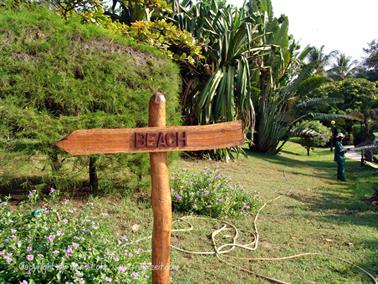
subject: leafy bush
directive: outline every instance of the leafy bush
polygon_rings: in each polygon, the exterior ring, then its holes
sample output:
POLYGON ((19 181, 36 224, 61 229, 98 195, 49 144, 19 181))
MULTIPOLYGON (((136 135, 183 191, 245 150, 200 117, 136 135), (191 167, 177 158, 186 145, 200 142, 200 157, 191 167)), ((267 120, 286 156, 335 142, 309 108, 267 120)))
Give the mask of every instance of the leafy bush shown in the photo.
POLYGON ((221 175, 217 170, 211 169, 206 169, 198 174, 194 174, 184 171, 177 174, 172 178, 172 196, 173 208, 177 211, 193 213, 215 217, 236 216, 254 212, 258 204, 258 192, 247 193, 238 185, 231 183, 230 179, 221 175))
POLYGON ((143 253, 127 245, 127 239, 123 237, 117 238, 112 232, 93 216, 93 209, 90 204, 80 210, 72 207, 69 201, 59 204, 59 210, 53 205, 35 209, 38 192, 32 191, 29 195, 29 201, 21 205, 16 211, 5 202, 0 203, 0 283, 109 283, 146 283, 150 281, 150 275, 146 265, 149 261, 150 257, 149 253, 143 253))
POLYGON ((324 146, 330 139, 332 134, 331 129, 325 126, 319 121, 315 120, 311 121, 303 121, 297 124, 292 131, 294 136, 298 137, 298 141, 302 146, 306 148, 308 156, 310 154, 310 150, 314 147, 320 146, 324 146))

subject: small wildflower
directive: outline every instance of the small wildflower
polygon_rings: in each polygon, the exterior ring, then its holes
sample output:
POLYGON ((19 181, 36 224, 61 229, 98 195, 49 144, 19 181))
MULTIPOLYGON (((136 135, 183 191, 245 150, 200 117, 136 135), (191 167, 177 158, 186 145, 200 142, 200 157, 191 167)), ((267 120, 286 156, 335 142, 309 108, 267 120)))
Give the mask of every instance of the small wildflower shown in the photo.
POLYGON ((11 233, 14 234, 18 231, 14 229, 11 229, 11 233))
POLYGON ((122 241, 127 242, 128 241, 128 237, 126 236, 122 236, 121 239, 122 241))
POLYGON ((74 242, 72 244, 73 249, 74 248, 78 248, 79 246, 79 244, 74 242))
POLYGON ((28 281, 24 280, 23 280, 18 283, 20 284, 28 284, 28 281))
POLYGON ((96 230, 98 229, 98 226, 95 224, 93 224, 92 227, 95 231, 96 230))
POLYGON ((124 266, 120 266, 119 265, 118 270, 120 273, 123 273, 128 269, 124 266))
POLYGON ((180 194, 176 194, 175 196, 177 200, 182 200, 182 196, 180 194))
POLYGON ((26 258, 28 261, 32 261, 34 258, 34 256, 29 254, 29 255, 26 256, 26 258))
POLYGON ((54 255, 58 255, 60 253, 59 250, 55 250, 52 252, 54 255))
POLYGON ((26 249, 27 252, 31 252, 32 251, 32 247, 30 246, 29 245, 26 249))
POLYGON ((11 263, 13 260, 11 257, 7 256, 4 257, 4 258, 7 263, 11 263))
POLYGON ((138 278, 139 274, 137 272, 133 271, 131 274, 132 277, 134 278, 138 278))
POLYGON ((57 234, 56 232, 57 236, 61 236, 65 234, 64 233, 63 231, 57 231, 57 234))
POLYGON ((50 186, 49 193, 51 194, 55 192, 56 191, 55 188, 51 187, 50 186))
POLYGON ((71 245, 69 245, 66 251, 68 253, 72 253, 73 251, 73 246, 71 245))
POLYGON ((55 235, 51 234, 48 236, 48 240, 51 242, 53 242, 55 238, 55 235))

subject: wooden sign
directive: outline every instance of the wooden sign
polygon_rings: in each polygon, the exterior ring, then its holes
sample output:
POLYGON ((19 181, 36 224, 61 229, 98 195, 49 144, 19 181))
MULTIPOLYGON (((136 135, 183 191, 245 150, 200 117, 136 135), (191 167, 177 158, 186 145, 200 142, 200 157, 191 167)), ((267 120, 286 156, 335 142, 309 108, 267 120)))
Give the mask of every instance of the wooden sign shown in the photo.
POLYGON ((172 214, 171 196, 169 182, 167 155, 167 151, 191 151, 206 150, 236 146, 244 144, 244 136, 242 130, 242 125, 240 121, 229 122, 202 126, 188 126, 166 127, 165 98, 163 94, 157 93, 151 97, 149 105, 149 120, 147 128, 125 129, 101 129, 79 130, 75 131, 58 142, 56 146, 73 155, 107 154, 112 153, 131 153, 150 152, 151 182, 151 197, 153 213, 152 254, 152 280, 154 284, 158 283, 166 284, 170 282, 170 249, 172 214))
POLYGON ((99 129, 79 130, 75 131, 71 134, 57 143, 58 147, 72 155, 108 154, 113 153, 161 152, 176 151, 191 151, 206 150, 229 147, 242 144, 244 140, 242 129, 242 125, 240 121, 221 123, 211 125, 191 126, 165 127, 152 127, 132 129, 99 129))

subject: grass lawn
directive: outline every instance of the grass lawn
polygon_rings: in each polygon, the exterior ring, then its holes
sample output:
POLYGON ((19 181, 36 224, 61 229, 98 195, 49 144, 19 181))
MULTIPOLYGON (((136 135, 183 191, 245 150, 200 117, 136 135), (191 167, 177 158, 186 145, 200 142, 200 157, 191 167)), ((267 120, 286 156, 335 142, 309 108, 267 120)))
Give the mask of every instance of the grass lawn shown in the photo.
MULTIPOLYGON (((267 201, 281 195, 281 198, 272 202, 261 212, 258 222, 260 237, 260 245, 256 251, 250 253, 236 248, 229 256, 246 257, 278 257, 309 252, 318 252, 344 259, 362 267, 377 275, 378 271, 378 213, 377 208, 365 204, 362 199, 372 196, 373 186, 378 186, 378 171, 360 166, 359 162, 347 160, 347 182, 343 183, 336 181, 336 167, 329 149, 318 149, 307 158, 305 149, 293 143, 289 143, 280 155, 275 156, 250 153, 236 162, 226 163, 192 160, 181 160, 170 166, 172 170, 187 169, 191 171, 199 171, 206 167, 217 167, 223 174, 231 177, 233 181, 242 185, 246 191, 259 191, 262 201, 267 201)), ((328 256, 308 256, 297 259, 280 261, 249 261, 223 256, 223 259, 260 274, 292 283, 372 283, 370 279, 351 265, 328 256)), ((171 262, 177 270, 172 271, 172 283, 266 283, 266 281, 253 275, 236 269, 219 262, 215 256, 204 256, 187 254, 172 249, 171 262)), ((117 232, 121 232, 133 240, 150 234, 152 226, 152 213, 146 194, 139 193, 127 198, 108 197, 92 198, 98 214, 105 213, 103 220, 117 232)), ((174 245, 191 250, 212 250, 209 236, 220 224, 213 221, 193 220, 194 231, 174 234, 172 241, 174 245)), ((241 241, 248 242, 249 236, 247 231, 253 230, 254 216, 245 216, 228 220, 242 230, 241 241)), ((150 240, 137 244, 144 249, 149 249, 150 240)), ((174 213, 174 219, 181 218, 181 214, 174 213)), ((73 201, 79 208, 82 201, 73 201)))

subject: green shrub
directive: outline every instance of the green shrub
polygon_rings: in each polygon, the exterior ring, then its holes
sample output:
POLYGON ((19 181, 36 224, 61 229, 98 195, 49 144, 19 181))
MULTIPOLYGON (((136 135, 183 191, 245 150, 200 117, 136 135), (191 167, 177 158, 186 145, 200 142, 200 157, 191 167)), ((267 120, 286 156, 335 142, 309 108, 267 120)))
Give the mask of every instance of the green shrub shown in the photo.
POLYGON ((253 213, 258 205, 258 192, 247 193, 238 184, 232 184, 229 178, 222 176, 217 170, 211 169, 206 169, 198 174, 194 174, 184 171, 174 175, 172 178, 172 200, 174 211, 193 213, 215 217, 237 216, 241 214, 253 213))
POLYGON ((330 139, 332 134, 331 129, 323 125, 320 121, 314 120, 307 120, 297 123, 292 131, 293 135, 298 138, 297 142, 307 149, 307 155, 310 155, 310 150, 315 147, 324 146, 330 139))
MULTIPOLYGON (((167 96, 167 124, 180 124, 180 111, 178 105, 178 96, 180 84, 178 67, 166 57, 151 47, 139 45, 130 40, 90 24, 84 25, 80 23, 80 19, 73 17, 68 22, 42 7, 12 11, 0 7, 0 135, 0 145, 9 151, 16 152, 22 151, 30 155, 45 155, 45 160, 57 177, 62 176, 58 171, 65 168, 73 168, 78 159, 67 159, 67 155, 58 151, 53 145, 60 139, 79 128, 102 128, 143 127, 147 125, 149 99, 154 92, 161 91, 167 96)), ((112 167, 117 166, 129 169, 122 174, 135 177, 129 184, 123 182, 123 186, 129 186, 148 172, 148 160, 144 154, 125 155, 98 156, 96 161, 99 176, 106 180, 112 180, 112 167), (107 169, 111 176, 101 175, 101 171, 107 169)), ((79 159, 81 164, 88 164, 88 157, 79 159)))
POLYGON ((72 206, 72 202, 64 202, 57 208, 51 203, 46 207, 35 209, 38 192, 32 191, 29 195, 29 201, 25 203, 15 210, 5 202, 0 203, 0 283, 86 283, 146 283, 150 281, 150 273, 146 264, 150 262, 150 253, 142 252, 136 248, 128 246, 126 237, 118 237, 99 220, 93 216, 93 209, 90 204, 79 210, 72 206))

